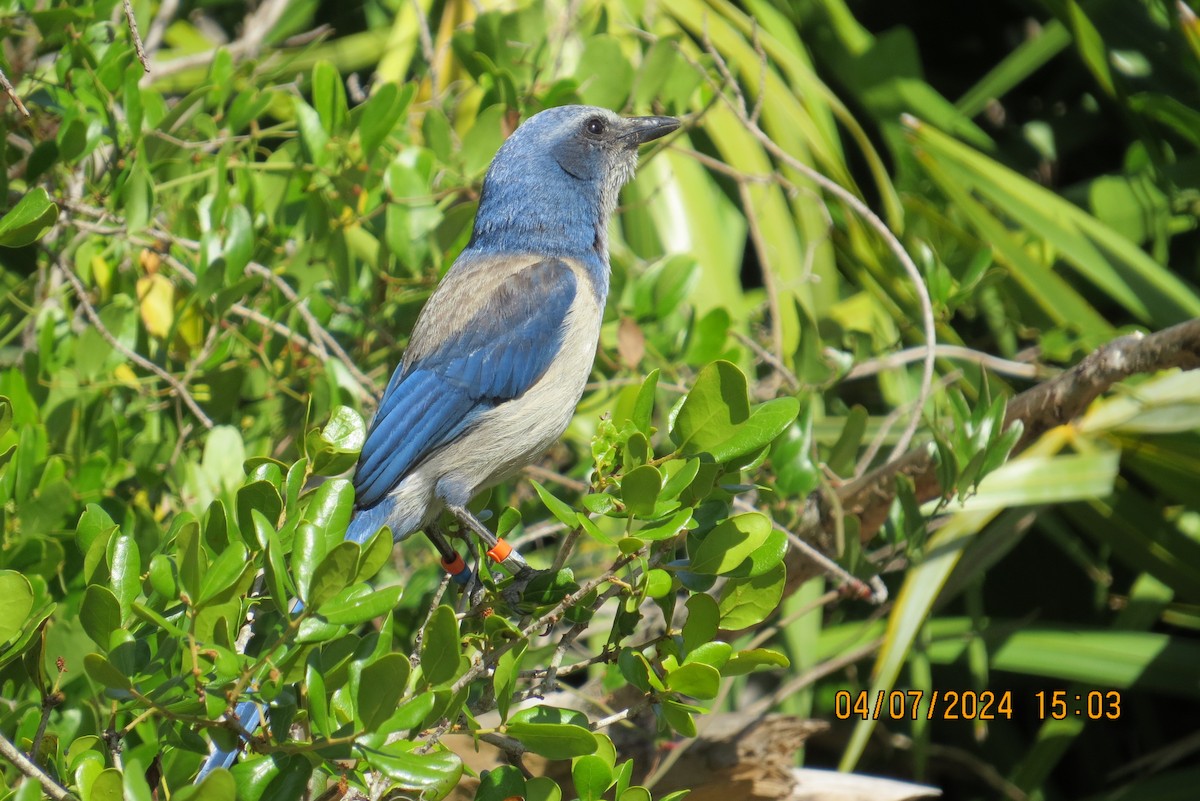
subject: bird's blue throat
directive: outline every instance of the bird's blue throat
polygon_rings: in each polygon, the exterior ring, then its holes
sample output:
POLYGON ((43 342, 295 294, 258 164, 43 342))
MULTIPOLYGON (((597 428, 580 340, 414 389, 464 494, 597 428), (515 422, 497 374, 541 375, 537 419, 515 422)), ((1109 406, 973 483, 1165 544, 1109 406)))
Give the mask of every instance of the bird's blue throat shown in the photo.
POLYGON ((608 242, 600 191, 593 181, 583 181, 568 174, 552 161, 542 169, 520 173, 510 170, 493 170, 485 181, 472 237, 466 249, 482 254, 535 253, 549 257, 573 259, 585 267, 592 279, 594 289, 601 300, 606 296, 609 280, 608 242))

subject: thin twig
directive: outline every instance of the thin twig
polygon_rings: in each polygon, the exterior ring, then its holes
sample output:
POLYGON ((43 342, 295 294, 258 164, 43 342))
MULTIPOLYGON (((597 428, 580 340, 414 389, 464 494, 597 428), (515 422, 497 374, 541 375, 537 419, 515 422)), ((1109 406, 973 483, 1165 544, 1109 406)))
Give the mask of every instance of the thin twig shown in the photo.
POLYGON ((211 64, 217 49, 226 49, 234 59, 251 58, 256 56, 265 38, 280 20, 287 8, 288 0, 266 0, 243 19, 242 36, 236 41, 205 51, 164 61, 156 61, 154 67, 155 78, 160 79, 195 68, 204 67, 211 64))
POLYGON ((87 298, 86 290, 82 283, 63 259, 59 259, 57 265, 74 288, 77 298, 86 315, 99 335, 114 349, 134 363, 166 382, 206 429, 210 430, 214 428, 214 423, 198 404, 184 385, 167 371, 121 343, 105 326, 87 298))
POLYGON ((740 88, 729 71, 724 59, 705 34, 704 45, 733 96, 723 91, 720 95, 747 129, 773 156, 838 198, 843 203, 848 206, 876 232, 896 257, 910 278, 921 309, 925 352, 922 380, 914 413, 888 458, 889 462, 895 460, 906 451, 914 436, 932 388, 935 360, 936 331, 932 303, 919 270, 898 239, 883 220, 853 193, 790 154, 771 139, 751 116, 740 88))
MULTIPOLYGON (((772 526, 787 536, 790 545, 801 552, 820 567, 823 571, 848 589, 855 596, 870 600, 877 605, 887 601, 887 589, 877 577, 873 577, 869 585, 851 574, 827 556, 793 532, 772 519, 772 526)), ((759 511, 756 506, 743 498, 737 497, 734 501, 734 507, 745 511, 755 512, 759 511)))
POLYGON ((131 34, 136 53, 145 73, 150 73, 150 66, 143 43, 138 30, 137 24, 130 0, 123 0, 123 6, 125 18, 131 34))
POLYGON ((2 69, 0 69, 0 87, 3 87, 5 93, 14 104, 20 113, 28 119, 31 115, 27 108, 26 108, 2 69))
POLYGON ((792 392, 800 391, 801 383, 798 378, 779 358, 759 344, 752 338, 738 330, 731 329, 730 334, 752 350, 759 359, 765 362, 781 376, 792 392))
POLYGON ((173 20, 180 4, 180 0, 162 0, 159 6, 158 11, 151 23, 144 43, 146 52, 152 54, 156 52, 162 43, 167 28, 173 20))
POLYGON ((294 304, 298 312, 309 328, 309 332, 315 342, 320 341, 334 353, 355 379, 360 397, 365 400, 375 400, 372 380, 362 372, 336 339, 319 322, 308 307, 307 301, 300 298, 288 283, 272 270, 258 263, 252 262, 246 266, 246 274, 262 277, 272 283, 288 301, 294 304))
POLYGON ((421 0, 411 0, 411 5, 416 16, 418 37, 423 57, 427 64, 432 96, 436 97, 438 92, 438 80, 435 48, 427 14, 421 4, 421 0))
MULTIPOLYGON (((947 344, 936 344, 933 349, 936 358, 941 358, 974 363, 1000 374, 1016 378, 1034 380, 1047 377, 1049 373, 1048 369, 1037 364, 1013 361, 962 346, 947 344)), ((846 375, 843 380, 851 380, 871 376, 883 371, 915 362, 925 357, 926 347, 913 347, 866 361, 854 366, 846 375)))
POLYGON ((55 801, 78 801, 78 799, 55 781, 40 767, 23 754, 12 742, 0 733, 0 755, 9 761, 24 775, 38 782, 46 793, 55 801))

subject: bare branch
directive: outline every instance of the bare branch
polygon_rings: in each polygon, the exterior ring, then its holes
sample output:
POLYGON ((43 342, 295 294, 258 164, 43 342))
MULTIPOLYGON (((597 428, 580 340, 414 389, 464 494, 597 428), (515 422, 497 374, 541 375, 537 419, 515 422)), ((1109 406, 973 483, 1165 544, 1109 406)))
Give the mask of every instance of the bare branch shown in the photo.
POLYGON ((29 111, 24 105, 21 99, 17 94, 14 88, 2 70, 0 70, 0 86, 22 115, 27 118, 31 116, 29 111))
POLYGON ((138 30, 136 19, 131 4, 130 0, 123 0, 123 8, 126 21, 129 28, 136 53, 141 64, 146 73, 150 73, 150 67, 142 40, 138 30))
MULTIPOLYGON (((1013 361, 961 346, 946 344, 936 344, 933 349, 936 358, 941 358, 974 363, 1000 374, 1016 378, 1035 380, 1048 377, 1050 373, 1045 367, 1035 364, 1013 361)), ((925 357, 927 350, 923 346, 903 350, 858 364, 846 374, 845 380, 864 378, 880 372, 917 361, 925 357)))
POLYGON ((111 347, 145 370, 152 373, 170 386, 178 396, 205 428, 210 430, 214 427, 214 423, 198 404, 183 383, 161 367, 121 343, 106 327, 89 301, 85 287, 64 259, 59 259, 57 265, 73 287, 78 301, 97 332, 111 347))
POLYGON ((159 6, 158 11, 151 23, 144 43, 146 51, 151 54, 157 51, 163 40, 166 29, 173 20, 180 4, 180 0, 162 0, 159 6))
POLYGON ((77 801, 76 797, 56 782, 40 767, 23 754, 12 742, 0 733, 0 755, 9 761, 24 775, 38 782, 49 797, 55 801, 77 801))
MULTIPOLYGON (((703 35, 705 49, 714 60, 723 84, 716 87, 721 97, 747 129, 771 155, 839 199, 843 203, 849 207, 875 231, 893 253, 909 277, 920 305, 925 343, 925 353, 921 386, 912 417, 889 457, 889 461, 896 458, 908 448, 919 424, 924 407, 932 390, 935 361, 936 330, 931 299, 919 270, 903 246, 884 221, 853 193, 798 159, 774 142, 762 129, 746 105, 745 97, 722 56, 709 40, 706 29, 703 35)), ((701 70, 702 77, 709 79, 708 72, 701 70)))
MULTIPOLYGON (((1132 376, 1176 368, 1187 370, 1200 368, 1200 317, 1151 334, 1131 334, 1115 339, 1083 358, 1079 363, 1054 378, 1013 397, 1007 405, 1006 426, 1020 421, 1025 429, 1013 452, 1023 450, 1049 429, 1069 422, 1084 412, 1089 404, 1120 381, 1132 376)), ((867 542, 884 524, 893 501, 897 476, 904 475, 913 481, 916 497, 923 502, 940 497, 944 490, 939 486, 933 449, 927 445, 912 450, 902 456, 837 489, 834 500, 815 492, 806 500, 797 532, 802 540, 818 540, 834 529, 835 509, 858 518, 861 538, 867 542)), ((784 594, 789 594, 818 571, 796 552, 788 555, 788 582, 784 594)))
POLYGON ((355 379, 360 396, 365 400, 375 400, 372 381, 356 365, 337 340, 322 326, 309 309, 306 301, 299 298, 291 286, 272 270, 258 263, 252 262, 245 268, 248 275, 256 275, 267 280, 280 291, 288 301, 293 303, 298 312, 304 320, 314 341, 321 343, 335 354, 355 379))

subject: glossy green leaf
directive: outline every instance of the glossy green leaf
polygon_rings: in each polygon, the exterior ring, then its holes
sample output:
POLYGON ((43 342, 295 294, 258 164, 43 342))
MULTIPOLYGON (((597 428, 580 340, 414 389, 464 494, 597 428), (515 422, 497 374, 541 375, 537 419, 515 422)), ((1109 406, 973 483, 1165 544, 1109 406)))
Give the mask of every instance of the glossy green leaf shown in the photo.
POLYGON ((720 575, 733 570, 765 543, 772 530, 771 520, 760 513, 745 513, 724 520, 705 535, 692 554, 690 569, 693 573, 720 575))
POLYGON ((313 771, 312 763, 301 754, 287 755, 272 755, 243 760, 229 770, 236 788, 236 799, 248 801, 281 801, 303 795, 313 771))
POLYGON ((731 630, 740 630, 761 623, 777 608, 782 597, 787 571, 782 563, 773 568, 759 575, 744 579, 730 579, 722 588, 718 602, 722 627, 731 630))
POLYGON ((735 676, 747 674, 761 668, 787 668, 791 665, 790 661, 785 655, 769 649, 758 648, 756 649, 740 651, 732 656, 726 664, 720 667, 721 675, 726 676, 735 676))
MULTIPOLYGON (((101 649, 107 649, 112 633, 121 627, 121 612, 118 600, 111 590, 98 585, 89 585, 86 590, 80 608, 80 622, 88 635, 101 649)), ((11 587, 7 586, 10 582, 6 582, 4 574, 0 574, 0 598, 6 599, 0 602, 0 619, 6 619, 3 607, 12 603, 9 599, 11 587)), ((14 619, 22 622, 29 612, 27 608, 26 613, 14 619)), ((0 632, 0 641, 4 641, 3 632, 0 632)))
POLYGON ((693 697, 703 699, 710 699, 715 697, 720 688, 720 674, 718 670, 710 665, 699 662, 693 662, 681 666, 668 672, 665 679, 668 689, 693 697))
POLYGON ((552 760, 565 759, 582 756, 594 753, 597 747, 596 737, 591 732, 579 725, 563 723, 538 723, 513 720, 506 725, 506 733, 518 741, 529 751, 552 760))
POLYGON ((353 625, 365 622, 389 613, 395 608, 401 596, 403 587, 398 585, 374 591, 368 585, 359 583, 348 587, 326 601, 315 611, 329 623, 353 625))
POLYGON ((662 484, 662 478, 659 472, 655 467, 648 465, 643 465, 632 470, 623 477, 621 484, 621 496, 628 512, 633 515, 644 516, 652 515, 659 496, 662 484))
POLYGON ((313 572, 306 594, 300 596, 309 607, 319 611, 325 602, 337 595, 354 579, 358 566, 360 551, 358 544, 350 541, 343 541, 327 553, 313 572))
POLYGON ((686 601, 687 617, 682 630, 684 650, 689 652, 714 639, 719 628, 720 614, 717 602, 710 596, 703 594, 694 594, 686 601))
POLYGON ((594 754, 590 754, 576 758, 572 764, 571 775, 573 783, 581 801, 599 801, 612 782, 613 778, 611 767, 604 758, 594 754))
POLYGON ((732 653, 732 646, 725 642, 719 641, 714 641, 700 644, 688 652, 684 660, 685 665, 694 662, 706 664, 724 672, 723 668, 730 658, 732 653))
POLYGON ((460 653, 458 626, 453 609, 443 604, 434 611, 425 630, 421 651, 421 667, 427 682, 436 685, 451 680, 458 672, 460 653))
POLYGON ((463 763, 456 754, 440 747, 428 753, 414 753, 422 744, 414 742, 400 741, 374 749, 363 749, 362 755, 369 765, 382 773, 395 783, 400 791, 421 794, 425 793, 434 798, 442 798, 456 786, 463 772, 463 763))
POLYGON ((39 186, 25 193, 17 203, 0 217, 0 246, 15 248, 26 246, 40 239, 57 220, 59 210, 57 205, 51 201, 45 189, 39 186))
POLYGON ((360 678, 357 700, 357 710, 363 728, 368 731, 375 731, 395 713, 407 683, 410 666, 407 656, 399 653, 390 653, 383 656, 364 667, 360 678))
MULTIPOLYGON (((34 592, 29 580, 19 572, 3 569, 0 573, 0 645, 8 644, 19 636, 26 623, 34 603, 34 592)), ((102 645, 107 645, 106 639, 102 645)))

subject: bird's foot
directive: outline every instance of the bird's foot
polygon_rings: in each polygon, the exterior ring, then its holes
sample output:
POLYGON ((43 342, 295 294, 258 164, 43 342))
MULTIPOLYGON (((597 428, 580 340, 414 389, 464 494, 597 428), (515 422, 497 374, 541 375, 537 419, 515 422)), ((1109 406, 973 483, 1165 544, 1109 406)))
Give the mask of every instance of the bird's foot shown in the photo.
POLYGON ((537 578, 550 572, 545 570, 536 570, 525 564, 516 571, 511 582, 506 585, 501 593, 502 600, 507 604, 514 607, 522 601, 524 593, 529 584, 537 578))

